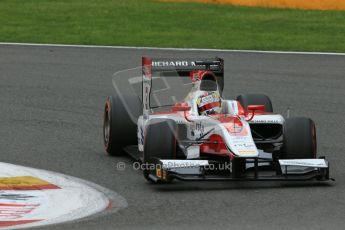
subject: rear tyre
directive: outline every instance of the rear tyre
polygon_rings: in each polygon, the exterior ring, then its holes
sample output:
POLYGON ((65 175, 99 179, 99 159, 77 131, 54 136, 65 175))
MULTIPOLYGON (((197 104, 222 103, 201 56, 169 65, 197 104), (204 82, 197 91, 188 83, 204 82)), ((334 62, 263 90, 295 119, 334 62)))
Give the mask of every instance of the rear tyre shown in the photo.
POLYGON ((281 158, 286 159, 307 159, 316 158, 317 145, 316 134, 316 130, 314 122, 310 118, 302 117, 293 117, 295 118, 290 118, 285 121, 284 128, 284 136, 282 154, 281 158))
MULTIPOLYGON (((146 133, 144 147, 144 155, 143 159, 144 169, 144 176, 147 180, 151 182, 155 182, 148 176, 151 174, 155 175, 157 159, 176 159, 177 146, 178 146, 175 134, 177 130, 177 125, 173 120, 155 119, 150 121, 150 123, 147 128, 146 133), (149 167, 153 165, 155 167, 149 167)), ((170 182, 173 180, 170 178, 166 178, 165 182, 170 182)))
POLYGON ((246 111, 247 110, 247 106, 250 105, 265 105, 265 111, 268 112, 273 112, 273 108, 272 103, 269 97, 263 94, 242 94, 238 96, 236 100, 240 102, 240 103, 246 111))
POLYGON ((140 115, 141 111, 141 104, 137 96, 133 95, 123 95, 124 103, 118 95, 108 97, 106 101, 104 113, 103 132, 104 145, 106 150, 109 155, 116 156, 121 155, 123 147, 130 145, 137 145, 137 120, 140 115), (128 111, 126 108, 127 105, 128 111))

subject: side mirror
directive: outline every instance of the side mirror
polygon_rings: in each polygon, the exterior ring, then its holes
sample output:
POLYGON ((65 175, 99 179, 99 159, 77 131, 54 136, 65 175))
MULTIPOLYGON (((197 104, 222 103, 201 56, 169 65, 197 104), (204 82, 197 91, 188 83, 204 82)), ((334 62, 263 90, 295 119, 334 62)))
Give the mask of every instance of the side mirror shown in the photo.
POLYGON ((265 112, 265 105, 248 105, 247 107, 247 111, 254 111, 252 112, 256 111, 260 111, 265 112))
POLYGON ((247 107, 247 111, 250 111, 251 113, 251 117, 245 121, 250 121, 254 118, 255 112, 256 111, 266 112, 265 111, 265 105, 248 105, 247 107))
POLYGON ((174 112, 181 111, 189 111, 191 109, 191 105, 190 107, 187 103, 177 103, 172 107, 172 111, 174 112))

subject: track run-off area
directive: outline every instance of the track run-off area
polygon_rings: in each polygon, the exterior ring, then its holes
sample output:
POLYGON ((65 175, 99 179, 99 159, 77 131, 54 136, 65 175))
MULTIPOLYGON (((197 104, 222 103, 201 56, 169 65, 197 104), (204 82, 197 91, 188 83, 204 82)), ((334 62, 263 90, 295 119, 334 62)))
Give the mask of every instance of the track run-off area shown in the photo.
POLYGON ((345 2, 341 0, 326 0, 328 1, 320 0, 311 0, 307 1, 293 0, 240 0, 164 0, 162 1, 177 2, 198 2, 202 3, 223 4, 229 4, 241 6, 258 7, 284 8, 300 9, 309 10, 345 10, 345 2))
MULTIPOLYGON (((67 181, 78 184, 69 188, 74 189, 82 184, 98 194, 115 194, 119 201, 116 211, 102 212, 98 215, 64 223, 37 227, 41 229, 178 229, 343 229, 345 210, 345 157, 343 153, 345 148, 344 120, 345 108, 345 55, 300 53, 234 51, 157 49, 56 46, 15 45, 1 44, 0 49, 0 117, 1 127, 0 152, 1 172, 6 165, 13 164, 16 173, 0 175, 0 188, 4 179, 10 177, 30 177, 34 185, 50 185, 37 190, 37 198, 34 202, 44 201, 50 193, 66 186, 67 181), (284 115, 289 106, 292 116, 308 116, 314 120, 317 128, 318 154, 326 156, 330 163, 331 176, 337 180, 331 183, 213 182, 175 182, 169 185, 152 185, 145 181, 141 172, 133 169, 133 161, 128 156, 110 157, 105 154, 102 137, 103 108, 106 97, 113 93, 112 76, 115 72, 140 66, 142 56, 161 57, 211 57, 218 56, 225 59, 225 80, 224 97, 231 99, 242 93, 263 93, 270 96, 275 111, 284 115), (29 172, 14 165, 20 165, 35 169, 29 172), (46 170, 57 173, 52 176, 46 170), (121 161, 121 168, 117 167, 121 161)), ((67 207, 72 196, 59 205, 67 207)), ((30 190, 17 190, 21 194, 30 190)), ((1 194, 13 191, 1 190, 1 194)), ((107 208, 102 204, 98 210, 107 208)), ((82 213, 88 212, 86 207, 82 213)))

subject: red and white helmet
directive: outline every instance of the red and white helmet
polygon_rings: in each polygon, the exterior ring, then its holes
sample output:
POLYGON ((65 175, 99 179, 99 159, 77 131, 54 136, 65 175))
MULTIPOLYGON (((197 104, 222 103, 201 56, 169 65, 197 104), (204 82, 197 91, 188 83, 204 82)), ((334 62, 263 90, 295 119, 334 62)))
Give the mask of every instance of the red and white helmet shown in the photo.
POLYGON ((199 89, 201 94, 197 99, 196 103, 198 108, 198 111, 200 115, 205 115, 217 113, 220 113, 221 109, 221 99, 220 94, 218 88, 217 79, 213 72, 209 71, 198 71, 194 73, 200 74, 199 75, 195 81, 200 81, 199 85, 199 89))
POLYGON ((216 91, 214 92, 206 92, 198 98, 196 104, 197 102, 198 111, 200 115, 207 115, 211 114, 220 113, 221 109, 221 101, 220 94, 216 91))

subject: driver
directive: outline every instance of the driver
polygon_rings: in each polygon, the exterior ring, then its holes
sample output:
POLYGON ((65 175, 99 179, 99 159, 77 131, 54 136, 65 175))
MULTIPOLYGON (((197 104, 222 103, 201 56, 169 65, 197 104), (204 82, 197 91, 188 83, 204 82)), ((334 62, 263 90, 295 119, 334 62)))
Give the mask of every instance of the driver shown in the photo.
POLYGON ((221 98, 219 92, 216 91, 210 92, 205 91, 202 95, 197 98, 197 102, 196 102, 198 109, 199 115, 205 115, 216 114, 221 112, 221 98))

